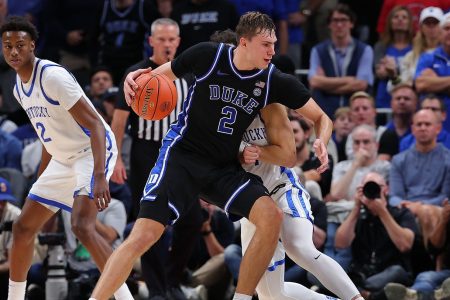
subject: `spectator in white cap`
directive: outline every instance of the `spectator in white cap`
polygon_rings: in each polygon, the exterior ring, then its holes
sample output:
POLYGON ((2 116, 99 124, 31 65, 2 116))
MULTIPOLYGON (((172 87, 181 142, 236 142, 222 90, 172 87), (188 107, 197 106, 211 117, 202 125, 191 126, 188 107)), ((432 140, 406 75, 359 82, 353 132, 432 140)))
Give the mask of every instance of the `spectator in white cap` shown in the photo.
POLYGON ((391 91, 393 86, 402 83, 408 83, 412 84, 415 73, 418 60, 421 54, 425 52, 432 52, 439 45, 440 39, 440 32, 441 32, 439 24, 443 16, 442 8, 430 6, 423 9, 420 14, 419 25, 419 29, 414 37, 412 50, 408 52, 400 62, 397 76, 388 82, 388 90, 391 91))
MULTIPOLYGON (((419 93, 435 93, 443 99, 447 109, 447 115, 449 115, 450 99, 450 13, 446 13, 442 18, 440 22, 441 27, 440 42, 440 46, 430 53, 425 53, 420 56, 415 74, 415 84, 416 88, 419 93)), ((443 125, 446 130, 450 130, 450 118, 447 118, 443 125)))
POLYGON ((11 229, 12 223, 20 214, 20 209, 8 202, 15 202, 16 200, 11 190, 10 183, 4 178, 0 177, 0 299, 6 299, 7 295, 9 278, 9 254, 12 244, 12 234, 11 229))

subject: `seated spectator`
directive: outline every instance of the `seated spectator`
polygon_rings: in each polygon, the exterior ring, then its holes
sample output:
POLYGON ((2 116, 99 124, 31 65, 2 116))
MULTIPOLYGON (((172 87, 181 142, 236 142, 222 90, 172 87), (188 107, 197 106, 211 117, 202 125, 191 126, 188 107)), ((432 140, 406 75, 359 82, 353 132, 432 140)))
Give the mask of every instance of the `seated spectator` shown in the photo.
MULTIPOLYGON (((446 13, 443 17, 440 23, 442 32, 441 33, 441 46, 437 47, 432 53, 425 53, 420 56, 415 74, 415 85, 419 93, 437 93, 444 101, 448 110, 450 103, 450 66, 448 63, 448 58, 450 55, 450 13, 446 13)), ((446 130, 450 130, 450 121, 448 118, 444 123, 444 127, 446 130)))
POLYGON ((16 202, 17 200, 13 195, 10 187, 10 183, 5 179, 0 177, 0 299, 7 299, 8 293, 9 271, 9 260, 12 243, 12 222, 17 219, 21 212, 19 208, 8 202, 16 202))
POLYGON ((371 64, 373 61, 373 49, 368 45, 359 41, 351 36, 351 31, 354 26, 356 19, 354 14, 346 4, 338 4, 331 12, 328 18, 328 24, 331 34, 331 38, 315 46, 311 52, 309 73, 308 75, 309 83, 313 93, 313 97, 328 116, 332 117, 337 108, 344 106, 348 106, 348 101, 351 94, 357 91, 361 91, 368 90, 373 84, 373 75, 371 64))
POLYGON ((420 110, 414 115, 413 124, 413 134, 416 139, 415 147, 409 149, 393 157, 390 173, 390 183, 391 191, 389 199, 389 205, 408 208, 417 218, 422 230, 424 241, 427 241, 438 219, 437 215, 431 217, 426 213, 429 205, 441 206, 443 202, 450 194, 450 151, 442 145, 437 143, 437 136, 441 127, 441 121, 437 118, 436 114, 429 110, 420 110))
POLYGON ((410 10, 405 6, 400 5, 393 8, 389 13, 387 17, 387 23, 384 31, 381 35, 381 39, 374 47, 374 63, 376 76, 378 80, 376 95, 376 106, 379 107, 385 108, 389 107, 391 96, 387 89, 387 83, 389 79, 392 79, 398 76, 397 71, 398 65, 405 55, 407 53, 412 49, 412 40, 414 32, 412 27, 413 21, 410 10))
POLYGON ((109 88, 113 87, 113 77, 111 71, 108 67, 104 66, 98 66, 91 71, 90 76, 90 85, 86 88, 89 99, 94 103, 102 101, 102 96, 109 88))
MULTIPOLYGON (((444 101, 435 94, 429 94, 422 100, 420 105, 421 109, 430 110, 435 113, 438 119, 443 123, 447 117, 446 108, 444 101)), ((443 144, 446 148, 450 149, 450 133, 444 129, 442 124, 441 130, 437 137, 437 142, 443 144)), ((400 152, 408 149, 414 146, 416 141, 413 134, 409 134, 402 139, 400 143, 400 152)))
POLYGON ((17 138, 12 135, 0 130, 0 168, 8 167, 9 168, 13 168, 21 171, 21 166, 22 146, 21 142, 17 138))
POLYGON ((450 203, 446 199, 442 208, 434 207, 432 209, 439 210, 438 215, 439 221, 435 229, 431 235, 428 242, 428 247, 431 253, 435 255, 438 259, 434 271, 421 272, 416 278, 413 285, 409 288, 401 284, 390 283, 384 288, 388 300, 408 300, 425 299, 434 295, 435 299, 448 299, 450 296, 450 203), (442 284, 442 289, 437 288, 442 284))
POLYGON ((413 116, 416 111, 418 102, 417 94, 415 92, 413 88, 410 84, 402 83, 393 88, 391 92, 392 98, 391 97, 392 120, 386 124, 386 134, 380 138, 380 143, 386 144, 387 143, 393 145, 396 149, 394 155, 398 153, 399 144, 404 137, 411 133, 411 125, 413 116), (395 136, 391 136, 393 132, 395 136), (389 135, 387 135, 389 131, 389 135))
POLYGON ((353 150, 355 154, 353 159, 343 161, 338 163, 333 170, 330 202, 327 202, 328 216, 327 239, 325 247, 325 254, 329 255, 339 262, 344 269, 348 267, 351 257, 350 249, 337 249, 334 247, 335 233, 337 228, 346 218, 354 206, 354 196, 363 177, 370 172, 377 172, 386 177, 389 175, 390 162, 378 159, 377 156, 378 143, 376 141, 376 132, 374 128, 368 125, 361 125, 354 128, 351 134, 353 142, 353 150))
MULTIPOLYGON (((62 213, 62 224, 66 239, 66 243, 64 248, 69 258, 67 258, 69 279, 74 279, 78 278, 84 274, 92 280, 98 277, 100 273, 94 261, 92 256, 88 251, 78 240, 73 233, 71 223, 71 213, 63 210, 62 213)), ((126 224, 126 216, 125 209, 121 201, 113 198, 106 209, 98 213, 95 228, 98 233, 109 243, 113 249, 117 248, 121 243, 123 239, 123 234, 126 224)), ((32 265, 28 277, 28 283, 37 285, 41 288, 45 289, 45 283, 47 274, 45 272, 45 264, 40 263, 32 265)), ((78 298, 84 296, 82 291, 76 290, 71 293, 80 293, 78 298)), ((54 228, 47 231, 49 232, 57 230, 58 224, 56 221, 54 228)))
MULTIPOLYGON (((351 115, 354 126, 357 126, 365 124, 375 128, 377 135, 376 140, 379 144, 378 153, 378 158, 386 160, 390 160, 392 156, 398 152, 398 148, 393 146, 397 141, 394 133, 390 132, 386 132, 386 126, 377 126, 376 119, 377 112, 376 111, 374 98, 370 94, 360 91, 353 94, 350 98, 350 103, 351 115), (380 143, 381 137, 383 137, 383 144, 380 143)), ((346 154, 348 158, 353 158, 353 145, 351 134, 346 142, 345 148, 346 154)))
POLYGON ((24 124, 20 126, 14 131, 11 134, 19 140, 21 141, 22 145, 21 147, 24 148, 28 145, 33 143, 34 142, 39 139, 39 138, 33 126, 28 119, 27 122, 24 124))
POLYGON ((316 169, 320 166, 320 163, 312 150, 312 148, 308 141, 311 134, 312 128, 305 119, 294 116, 289 117, 292 129, 293 129, 297 155, 296 171, 306 188, 313 196, 322 201, 330 192, 332 170, 333 172, 334 162, 333 158, 329 155, 329 168, 322 173, 318 173, 316 169), (317 185, 321 189, 317 191, 317 185))
POLYGON ((351 117, 351 111, 349 107, 340 107, 335 111, 334 118, 334 123, 333 121, 334 129, 332 135, 332 139, 336 145, 338 158, 336 161, 336 163, 347 159, 347 155, 345 149, 346 142, 349 135, 354 126, 354 123, 351 117))
POLYGON ((412 83, 413 81, 419 57, 422 53, 430 53, 440 44, 440 28, 439 24, 443 16, 442 9, 437 7, 426 7, 420 12, 419 28, 413 40, 412 50, 407 53, 399 63, 397 76, 388 82, 388 91, 390 91, 393 86, 402 82, 405 83, 412 83))
POLYGON ((208 203, 200 199, 204 221, 200 231, 199 240, 187 266, 193 271, 191 285, 196 286, 203 285, 208 289, 208 299, 223 299, 231 281, 231 275, 228 271, 225 265, 224 254, 224 249, 234 241, 234 228, 233 224, 227 217, 223 211, 208 203))
POLYGON ((361 291, 365 299, 385 299, 383 288, 389 282, 396 282, 408 285, 411 281, 411 271, 409 253, 413 246, 414 240, 418 232, 414 217, 408 209, 393 207, 388 204, 387 197, 389 188, 383 176, 374 172, 369 172, 361 181, 354 198, 355 204, 349 216, 337 229, 335 242, 336 248, 346 248, 351 246, 353 257, 349 272, 350 276, 361 291), (368 183, 376 187, 372 190, 366 187, 368 183))

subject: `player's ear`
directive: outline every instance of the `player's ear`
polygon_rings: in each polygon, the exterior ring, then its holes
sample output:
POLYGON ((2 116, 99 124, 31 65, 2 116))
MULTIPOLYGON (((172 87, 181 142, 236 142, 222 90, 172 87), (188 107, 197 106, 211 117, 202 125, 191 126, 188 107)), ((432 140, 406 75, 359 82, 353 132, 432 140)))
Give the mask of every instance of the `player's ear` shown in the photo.
POLYGON ((34 52, 35 48, 35 42, 33 39, 30 44, 30 48, 31 52, 34 52))
POLYGON ((239 40, 239 44, 244 47, 246 47, 246 43, 247 43, 246 39, 243 37, 242 36, 239 40))

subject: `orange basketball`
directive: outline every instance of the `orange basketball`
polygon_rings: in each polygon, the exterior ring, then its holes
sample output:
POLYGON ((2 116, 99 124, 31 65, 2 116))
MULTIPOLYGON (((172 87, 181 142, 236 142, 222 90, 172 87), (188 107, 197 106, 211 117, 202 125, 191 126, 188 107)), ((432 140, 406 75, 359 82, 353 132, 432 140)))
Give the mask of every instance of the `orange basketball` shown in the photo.
POLYGON ((162 74, 152 73, 142 73, 135 81, 138 86, 135 99, 132 103, 132 108, 136 114, 147 120, 161 120, 170 114, 174 109, 177 103, 177 91, 173 82, 166 76, 162 74))

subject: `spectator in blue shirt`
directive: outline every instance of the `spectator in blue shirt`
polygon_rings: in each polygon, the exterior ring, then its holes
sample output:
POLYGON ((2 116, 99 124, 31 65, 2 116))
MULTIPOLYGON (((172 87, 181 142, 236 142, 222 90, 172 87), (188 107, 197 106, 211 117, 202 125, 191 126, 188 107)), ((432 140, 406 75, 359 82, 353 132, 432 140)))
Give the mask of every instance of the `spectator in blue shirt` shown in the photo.
MULTIPOLYGON (((440 23, 442 31, 441 34, 441 45, 437 49, 430 53, 425 53, 420 56, 415 74, 415 85, 419 93, 436 93, 442 97, 448 109, 450 106, 450 12, 445 14, 440 23)), ((444 123, 444 127, 446 130, 450 130, 450 121, 448 118, 444 123)))
MULTIPOLYGON (((428 94, 421 102, 421 109, 430 110, 435 113, 438 119, 444 122, 447 116, 446 110, 446 106, 443 100, 434 94, 428 94)), ((442 127, 437 137, 437 142, 443 144, 446 148, 450 149, 450 133, 442 127)), ((410 148, 414 145, 416 141, 414 135, 410 134, 402 139, 400 143, 400 152, 406 150, 410 148)))
POLYGON ((21 171, 21 163, 22 147, 22 143, 16 138, 10 134, 0 130, 0 168, 13 168, 21 171))

